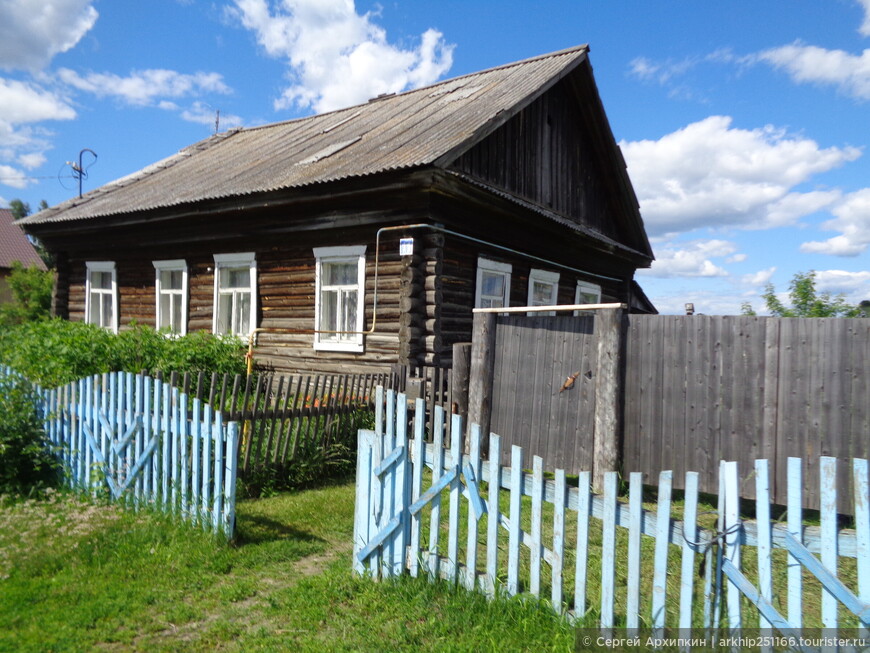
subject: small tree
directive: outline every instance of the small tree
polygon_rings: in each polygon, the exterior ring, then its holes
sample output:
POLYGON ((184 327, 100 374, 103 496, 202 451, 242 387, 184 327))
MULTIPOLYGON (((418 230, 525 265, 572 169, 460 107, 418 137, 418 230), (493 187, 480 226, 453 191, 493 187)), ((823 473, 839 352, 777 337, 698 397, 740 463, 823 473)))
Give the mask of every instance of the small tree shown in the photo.
MULTIPOLYGON (((795 274, 789 285, 789 296, 792 306, 788 307, 783 304, 776 294, 773 284, 769 283, 765 286, 765 291, 762 295, 766 306, 771 315, 777 317, 868 317, 868 306, 863 302, 858 305, 847 304, 843 294, 833 295, 827 292, 819 293, 816 288, 816 274, 814 270, 805 273, 799 272, 795 274)), ((742 315, 757 315, 748 302, 742 305, 742 315)))
POLYGON ((13 261, 12 270, 7 279, 7 283, 12 294, 12 303, 0 306, 0 325, 9 326, 26 322, 46 319, 50 318, 52 292, 54 275, 51 271, 39 269, 35 264, 26 268, 18 261, 13 261))

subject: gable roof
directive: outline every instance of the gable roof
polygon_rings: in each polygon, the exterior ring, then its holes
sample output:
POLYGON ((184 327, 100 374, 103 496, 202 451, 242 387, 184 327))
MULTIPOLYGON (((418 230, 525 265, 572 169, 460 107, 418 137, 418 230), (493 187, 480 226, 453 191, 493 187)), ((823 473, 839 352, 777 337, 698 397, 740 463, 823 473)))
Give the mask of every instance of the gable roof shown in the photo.
MULTIPOLYGON (((445 168, 578 68, 592 81, 587 46, 583 45, 463 76, 404 93, 380 96, 360 105, 295 120, 229 131, 211 136, 137 172, 19 221, 23 226, 39 225, 189 207, 199 202, 241 198, 392 171, 430 166, 445 168)), ((652 256, 625 166, 595 91, 589 102, 615 152, 607 157, 608 171, 628 195, 623 201, 645 252, 652 256)))
POLYGON ((14 216, 11 209, 0 209, 0 268, 11 268, 14 261, 20 261, 26 268, 34 264, 42 270, 47 268, 34 247, 30 242, 24 232, 14 221, 14 216))
POLYGON ((452 159, 499 126, 586 59, 587 46, 580 46, 459 77, 412 91, 375 98, 365 104, 285 122, 234 130, 209 137, 141 170, 85 194, 23 219, 21 225, 81 219, 165 208, 191 203, 300 187, 337 180, 438 163, 446 156, 452 159))

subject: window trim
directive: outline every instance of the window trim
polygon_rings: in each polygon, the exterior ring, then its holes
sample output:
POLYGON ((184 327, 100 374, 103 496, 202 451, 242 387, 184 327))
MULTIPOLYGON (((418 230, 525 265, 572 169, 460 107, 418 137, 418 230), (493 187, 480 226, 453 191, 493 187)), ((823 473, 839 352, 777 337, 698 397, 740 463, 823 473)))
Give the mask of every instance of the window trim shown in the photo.
POLYGON ((215 335, 232 335, 245 338, 249 337, 257 327, 257 305, 258 301, 257 268, 256 256, 255 252, 242 252, 240 253, 214 254, 214 264, 213 318, 212 331, 215 335), (230 333, 223 334, 218 331, 220 269, 225 268, 238 268, 248 265, 250 272, 250 291, 251 295, 249 320, 250 332, 243 334, 230 333))
POLYGON ((502 275, 505 279, 503 303, 503 307, 510 307, 510 287, 512 268, 511 264, 501 262, 479 256, 477 262, 475 293, 475 308, 482 308, 482 293, 483 275, 484 271, 502 275))
POLYGON ((313 251, 315 259, 315 308, 313 349, 320 351, 334 351, 362 353, 365 347, 364 338, 365 283, 366 245, 352 246, 314 247, 313 251), (321 314, 321 293, 322 263, 327 262, 353 262, 355 259, 357 264, 357 294, 356 333, 352 342, 331 342, 322 340, 322 333, 318 332, 321 314))
MULTIPOLYGON (((155 326, 159 331, 161 322, 161 294, 162 290, 161 273, 167 271, 182 271, 182 287, 180 291, 181 301, 181 322, 179 331, 170 331, 171 335, 183 336, 187 334, 189 286, 188 267, 185 259, 174 259, 170 260, 156 260, 152 261, 155 271, 155 326)), ((170 294, 175 294, 175 290, 170 294)))
MULTIPOLYGON (((581 301, 581 296, 583 293, 592 294, 596 294, 597 298, 597 301, 591 303, 601 303, 601 286, 586 281, 578 280, 576 284, 575 293, 575 304, 590 303, 581 301)), ((575 316, 584 313, 584 311, 574 311, 575 316)))
MULTIPOLYGON (((91 312, 93 308, 91 296, 92 290, 91 274, 94 272, 111 272, 112 317, 112 321, 111 325, 96 325, 117 334, 119 329, 119 321, 118 308, 119 300, 118 295, 117 272, 115 261, 86 261, 85 314, 85 323, 91 324, 91 312)), ((99 288, 99 294, 105 294, 105 290, 99 288)))
MULTIPOLYGON (((556 305, 558 302, 558 294, 560 273, 542 269, 531 268, 529 275, 527 303, 528 306, 534 306, 533 299, 533 290, 535 282, 550 283, 552 288, 550 299, 549 305, 556 305)), ((531 316, 536 315, 548 315, 552 316, 556 314, 553 310, 548 312, 534 312, 527 314, 531 316)))

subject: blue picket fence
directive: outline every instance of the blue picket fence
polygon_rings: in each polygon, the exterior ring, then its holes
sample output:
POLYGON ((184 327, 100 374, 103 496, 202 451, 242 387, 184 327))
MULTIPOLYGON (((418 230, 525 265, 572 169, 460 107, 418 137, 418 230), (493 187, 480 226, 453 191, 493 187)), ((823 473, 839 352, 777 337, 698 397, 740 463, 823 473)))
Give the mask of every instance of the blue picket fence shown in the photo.
MULTIPOLYGON (((65 484, 71 488, 92 494, 107 493, 111 499, 134 507, 149 506, 171 513, 211 531, 231 537, 234 529, 239 433, 238 422, 224 423, 220 412, 157 379, 123 372, 114 372, 91 377, 54 389, 36 388, 41 398, 46 431, 50 445, 62 464, 65 484)), ((0 368, 0 375, 16 374, 8 368, 0 368)))
POLYGON ((501 466, 501 442, 498 434, 489 435, 489 460, 482 460, 480 430, 472 424, 466 450, 461 417, 454 415, 449 448, 445 448, 445 413, 436 406, 431 434, 427 434, 425 406, 420 399, 410 420, 406 396, 378 390, 375 431, 359 431, 353 565, 356 572, 377 577, 405 574, 444 578, 487 593, 525 594, 549 601, 554 610, 588 626, 591 614, 602 629, 649 627, 655 635, 669 629, 774 628, 790 636, 812 621, 829 632, 838 628, 838 605, 848 627, 867 628, 870 624, 870 491, 867 460, 852 460, 855 529, 841 529, 837 522, 836 458, 820 458, 822 510, 819 526, 802 523, 800 459, 790 459, 788 523, 771 520, 767 461, 757 461, 744 483, 756 478, 756 520, 741 519, 738 488, 741 481, 736 463, 721 463, 718 507, 701 521, 697 472, 687 472, 679 520, 672 509, 672 473, 666 470, 658 476, 656 509, 644 508, 642 473, 630 474, 627 500, 618 496, 618 474, 606 473, 600 495, 590 491, 590 472, 581 472, 576 488, 568 485, 563 469, 546 478, 542 458, 533 455, 530 467, 520 446, 512 446, 510 467, 501 466), (820 614, 808 614, 810 593, 821 592, 820 614), (853 559, 848 584, 837 576, 843 559, 853 559), (789 577, 785 596, 775 594, 773 579, 789 577), (741 568, 741 554, 753 559, 750 573, 741 568))

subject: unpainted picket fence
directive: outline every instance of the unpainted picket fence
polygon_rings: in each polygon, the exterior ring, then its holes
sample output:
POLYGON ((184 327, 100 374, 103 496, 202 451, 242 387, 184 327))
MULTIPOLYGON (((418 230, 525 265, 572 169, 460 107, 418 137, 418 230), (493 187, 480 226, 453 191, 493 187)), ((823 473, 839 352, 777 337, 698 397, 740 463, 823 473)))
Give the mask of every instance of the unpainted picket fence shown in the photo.
POLYGON ((642 473, 630 474, 627 501, 619 499, 617 473, 606 473, 601 495, 590 492, 590 472, 580 472, 577 487, 569 487, 563 469, 546 478, 542 458, 534 456, 529 474, 521 447, 512 446, 510 467, 501 466, 501 437, 490 434, 490 460, 481 460, 481 434, 476 425, 471 425, 468 453, 464 450, 462 419, 455 414, 449 450, 444 448, 445 413, 436 406, 432 442, 427 442, 424 407, 419 399, 411 422, 406 397, 378 389, 375 431, 359 431, 353 554, 354 571, 378 578, 405 573, 443 578, 486 593, 526 594, 549 601, 555 611, 589 627, 591 613, 602 629, 647 627, 660 636, 665 629, 774 628, 791 635, 806 624, 809 584, 803 580, 806 572, 819 581, 812 586, 821 592, 821 625, 829 631, 838 627, 837 604, 841 603, 854 615, 847 626, 870 626, 870 508, 867 460, 853 460, 855 529, 837 529, 836 458, 820 458, 823 508, 819 527, 802 524, 800 459, 790 459, 788 522, 771 522, 767 461, 757 460, 753 471, 757 494, 757 520, 741 520, 736 462, 720 464, 720 488, 714 526, 698 527, 698 473, 687 472, 681 520, 672 518, 672 473, 664 470, 659 477, 655 511, 643 507, 642 473), (835 577, 842 558, 854 558, 856 582, 849 587, 835 577), (754 548, 756 586, 741 569, 741 554, 754 548), (788 576, 787 597, 773 595, 773 569, 788 576), (566 523, 576 521, 576 546, 566 549, 566 523), (600 519, 600 549, 592 552, 592 530, 596 528, 600 519), (594 585, 600 602, 591 606, 589 596, 594 585), (780 615, 774 606, 787 604, 786 615, 780 615), (573 594, 563 590, 573 577, 573 594), (565 564, 569 553, 575 565, 565 564))
MULTIPOLYGON (((94 495, 107 494, 111 500, 135 507, 149 506, 178 516, 205 529, 231 537, 234 529, 239 436, 238 422, 224 422, 220 412, 160 380, 139 374, 112 372, 87 378, 53 389, 35 388, 41 398, 41 408, 50 445, 62 465, 65 486, 94 495)), ((17 374, 9 368, 0 368, 0 374, 9 376, 17 374)))

